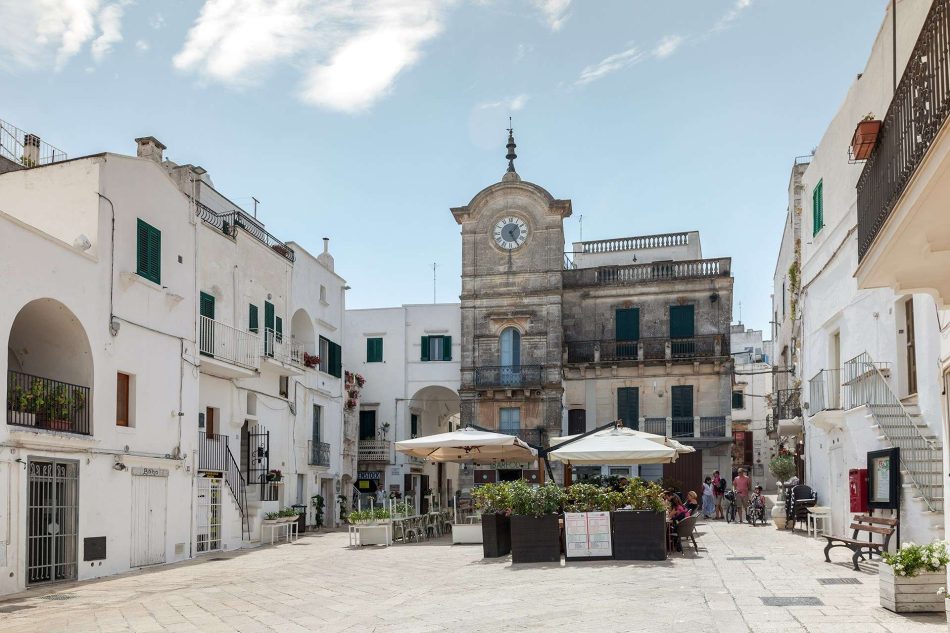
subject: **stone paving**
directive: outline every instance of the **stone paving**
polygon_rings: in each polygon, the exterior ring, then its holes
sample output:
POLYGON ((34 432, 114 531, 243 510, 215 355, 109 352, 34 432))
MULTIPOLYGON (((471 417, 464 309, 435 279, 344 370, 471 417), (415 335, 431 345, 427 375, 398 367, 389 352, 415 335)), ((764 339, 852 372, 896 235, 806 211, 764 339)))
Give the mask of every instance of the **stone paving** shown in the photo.
POLYGON ((361 631, 601 631, 778 632, 805 631, 847 633, 948 631, 944 615, 898 616, 879 607, 876 564, 855 573, 845 550, 832 551, 833 565, 823 562, 822 541, 773 529, 715 522, 700 526, 700 553, 677 554, 663 563, 586 562, 563 565, 511 565, 510 560, 484 561, 479 546, 452 546, 442 539, 383 548, 348 549, 345 532, 305 536, 296 543, 216 555, 195 561, 13 596, 0 602, 0 632, 117 631, 158 632, 361 631), (857 578, 861 584, 820 584, 818 578, 857 578), (801 598, 807 605, 767 606, 778 598, 801 598))

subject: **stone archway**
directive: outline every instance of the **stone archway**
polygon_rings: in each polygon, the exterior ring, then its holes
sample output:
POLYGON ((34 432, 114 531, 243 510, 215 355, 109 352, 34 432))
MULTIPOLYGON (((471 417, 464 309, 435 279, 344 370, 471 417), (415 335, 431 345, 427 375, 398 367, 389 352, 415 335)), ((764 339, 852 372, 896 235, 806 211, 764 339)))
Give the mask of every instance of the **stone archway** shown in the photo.
MULTIPOLYGON (((415 425, 415 436, 423 436, 449 432, 458 428, 460 423, 460 400, 457 392, 447 387, 439 385, 431 385, 419 389, 412 397, 409 402, 406 425, 407 436, 413 435, 413 425, 415 425)), ((426 482, 433 493, 438 495, 442 506, 446 507, 450 498, 459 487, 459 464, 440 464, 425 462, 419 472, 411 475, 417 503, 422 504, 422 492, 426 482)))

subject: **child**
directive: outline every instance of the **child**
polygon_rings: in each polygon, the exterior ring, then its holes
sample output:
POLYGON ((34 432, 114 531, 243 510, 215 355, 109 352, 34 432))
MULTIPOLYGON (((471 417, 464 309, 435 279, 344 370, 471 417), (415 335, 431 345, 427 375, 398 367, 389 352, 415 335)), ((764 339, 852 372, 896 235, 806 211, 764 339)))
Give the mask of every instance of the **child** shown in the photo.
POLYGON ((756 485, 752 494, 749 500, 748 519, 750 523, 754 525, 758 521, 764 524, 765 518, 765 507, 764 498, 762 494, 763 489, 761 485, 756 485))

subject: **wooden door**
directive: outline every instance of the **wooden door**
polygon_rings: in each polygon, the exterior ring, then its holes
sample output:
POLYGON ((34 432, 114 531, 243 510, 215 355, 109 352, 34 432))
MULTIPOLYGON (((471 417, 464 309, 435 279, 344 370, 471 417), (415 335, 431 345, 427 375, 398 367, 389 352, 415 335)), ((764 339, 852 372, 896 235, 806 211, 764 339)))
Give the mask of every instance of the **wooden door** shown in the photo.
POLYGON ((167 500, 167 477, 141 476, 132 475, 132 482, 131 567, 165 563, 166 518, 167 500))
POLYGON ((684 496, 690 491, 695 491, 700 497, 702 493, 703 476, 702 467, 702 450, 697 450, 696 452, 680 455, 676 462, 663 465, 663 477, 675 480, 682 484, 682 492, 684 496))

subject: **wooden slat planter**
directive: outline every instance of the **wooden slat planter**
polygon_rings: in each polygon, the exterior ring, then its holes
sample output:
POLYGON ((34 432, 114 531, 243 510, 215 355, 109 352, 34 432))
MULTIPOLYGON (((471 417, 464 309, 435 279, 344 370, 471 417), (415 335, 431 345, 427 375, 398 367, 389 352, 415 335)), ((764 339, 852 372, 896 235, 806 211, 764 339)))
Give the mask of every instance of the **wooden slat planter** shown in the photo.
POLYGON ((667 526, 664 514, 650 511, 620 511, 611 513, 613 554, 615 560, 663 560, 667 559, 666 544, 666 532, 667 526))
POLYGON ((548 515, 538 518, 519 515, 512 515, 511 520, 511 551, 513 563, 554 562, 560 562, 561 556, 561 543, 559 521, 558 515, 548 515))
POLYGON ((484 558, 496 558, 508 555, 511 551, 511 521, 509 516, 496 514, 483 514, 481 520, 483 551, 484 558))
POLYGON ((947 575, 945 569, 937 572, 921 572, 916 576, 908 577, 895 575, 892 566, 881 563, 879 572, 880 584, 880 605, 891 611, 902 613, 909 612, 945 612, 945 598, 936 592, 939 588, 947 586, 947 575))

